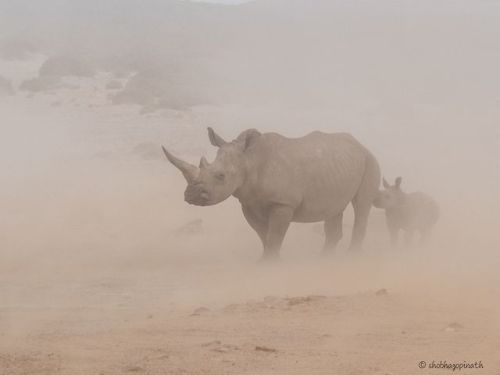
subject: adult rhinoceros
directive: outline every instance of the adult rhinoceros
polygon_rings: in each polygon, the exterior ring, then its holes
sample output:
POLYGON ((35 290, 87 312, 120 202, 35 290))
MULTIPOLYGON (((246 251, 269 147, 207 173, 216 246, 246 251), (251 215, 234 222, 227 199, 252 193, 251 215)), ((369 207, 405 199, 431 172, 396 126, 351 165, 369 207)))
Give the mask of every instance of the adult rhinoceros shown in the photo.
POLYGON ((182 172, 188 184, 185 193, 185 199, 188 203, 200 206, 216 205, 232 195, 240 201, 245 218, 261 239, 264 248, 263 259, 278 257, 282 242, 291 222, 306 223, 324 221, 325 239, 324 252, 332 251, 342 236, 342 219, 345 208, 352 201, 355 217, 350 249, 360 248, 365 235, 369 213, 380 183, 380 172, 378 164, 373 155, 352 136, 345 133, 329 134, 314 132, 300 138, 288 138, 275 133, 262 134, 254 129, 246 130, 231 142, 227 142, 214 132, 213 128, 208 128, 210 142, 218 148, 217 158, 210 164, 203 156, 197 167, 175 157, 163 147, 163 151, 170 162, 182 172))

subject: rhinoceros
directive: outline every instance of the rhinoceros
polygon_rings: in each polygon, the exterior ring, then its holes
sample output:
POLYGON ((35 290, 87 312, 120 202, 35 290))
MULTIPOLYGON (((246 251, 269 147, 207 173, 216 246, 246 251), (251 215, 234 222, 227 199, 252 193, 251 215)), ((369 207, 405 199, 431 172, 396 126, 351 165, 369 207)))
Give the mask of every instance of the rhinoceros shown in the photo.
POLYGON ((212 145, 218 148, 216 159, 211 164, 202 156, 198 167, 181 160, 162 147, 167 159, 182 172, 188 184, 184 194, 186 203, 201 206, 211 206, 223 201, 232 195, 240 201, 245 219, 258 235, 264 248, 263 259, 278 258, 282 242, 291 222, 309 223, 324 222, 325 235, 324 252, 329 253, 335 248, 342 235, 342 218, 345 209, 351 201, 355 216, 350 249, 360 249, 366 232, 368 216, 380 182, 380 172, 378 163, 374 156, 350 134, 344 133, 328 134, 316 131, 299 138, 290 138, 274 133, 261 133, 254 129, 244 130, 233 142, 227 142, 212 129, 208 128, 209 139, 212 145))
POLYGON ((405 240, 407 245, 411 244, 415 231, 418 231, 420 235, 420 244, 426 244, 432 229, 438 220, 440 213, 439 207, 435 200, 427 194, 420 192, 406 193, 401 189, 402 177, 396 177, 394 185, 389 184, 384 177, 383 182, 384 190, 380 191, 374 201, 374 207, 385 209, 387 227, 390 235, 392 246, 397 245, 400 230, 405 231, 405 240))

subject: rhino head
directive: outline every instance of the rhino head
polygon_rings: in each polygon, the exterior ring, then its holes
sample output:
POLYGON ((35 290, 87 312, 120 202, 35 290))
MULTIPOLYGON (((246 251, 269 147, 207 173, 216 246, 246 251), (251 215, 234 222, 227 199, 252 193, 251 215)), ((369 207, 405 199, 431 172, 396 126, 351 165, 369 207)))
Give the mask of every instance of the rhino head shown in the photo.
POLYGON ((397 177, 395 181, 394 186, 388 183, 384 177, 383 184, 384 190, 380 190, 377 195, 373 202, 373 205, 378 208, 386 209, 390 209, 403 203, 405 197, 405 193, 401 189, 402 177, 397 177))
POLYGON ((214 205, 223 201, 232 195, 243 185, 246 176, 245 153, 254 141, 261 135, 258 131, 253 129, 247 130, 241 134, 233 142, 227 142, 215 132, 212 128, 208 128, 209 139, 212 145, 218 147, 216 159, 210 164, 205 157, 202 157, 198 167, 188 163, 176 157, 169 152, 162 145, 162 148, 168 160, 182 172, 188 184, 184 194, 186 202, 193 205, 204 206, 214 205))

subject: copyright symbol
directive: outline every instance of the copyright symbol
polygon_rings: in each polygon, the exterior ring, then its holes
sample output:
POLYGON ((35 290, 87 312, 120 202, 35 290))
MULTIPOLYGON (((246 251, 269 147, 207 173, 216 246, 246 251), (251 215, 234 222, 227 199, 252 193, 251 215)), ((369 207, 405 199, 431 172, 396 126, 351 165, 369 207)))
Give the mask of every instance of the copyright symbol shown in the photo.
POLYGON ((427 365, 425 361, 420 361, 418 365, 420 369, 422 369, 426 368, 427 365))

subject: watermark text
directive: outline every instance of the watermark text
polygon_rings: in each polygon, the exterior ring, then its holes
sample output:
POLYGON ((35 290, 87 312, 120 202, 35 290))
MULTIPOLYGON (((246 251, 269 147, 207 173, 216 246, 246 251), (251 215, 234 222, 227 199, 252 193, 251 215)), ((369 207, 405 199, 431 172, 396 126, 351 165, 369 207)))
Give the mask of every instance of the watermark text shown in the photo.
POLYGON ((417 366, 421 369, 440 369, 452 371, 461 371, 467 369, 483 369, 484 367, 482 361, 469 362, 469 361, 458 362, 438 361, 430 361, 432 362, 420 361, 417 366))

